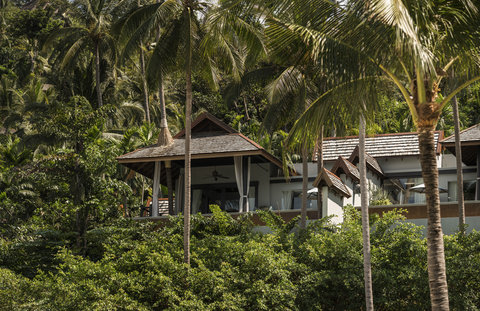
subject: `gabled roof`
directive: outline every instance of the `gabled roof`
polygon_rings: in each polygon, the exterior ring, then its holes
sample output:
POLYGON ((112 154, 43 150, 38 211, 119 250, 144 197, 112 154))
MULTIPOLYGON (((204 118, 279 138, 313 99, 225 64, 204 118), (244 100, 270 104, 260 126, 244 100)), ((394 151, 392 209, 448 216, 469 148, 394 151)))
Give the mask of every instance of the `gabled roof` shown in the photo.
MULTIPOLYGON (((480 124, 478 124, 461 131, 460 134, 460 140, 462 144, 467 145, 473 144, 478 145, 480 145, 480 124)), ((455 135, 452 135, 442 140, 441 143, 445 145, 450 145, 450 144, 454 145, 455 141, 455 135)))
POLYGON ((339 177, 328 170, 324 168, 323 168, 322 172, 318 175, 313 183, 313 186, 318 188, 325 185, 332 189, 335 192, 341 196, 347 197, 347 198, 351 197, 351 195, 349 191, 343 182, 339 177))
MULTIPOLYGON (((366 138, 366 152, 375 158, 386 157, 411 156, 416 156, 420 155, 418 144, 418 133, 414 132, 410 132, 408 133, 380 134, 369 137, 366 138)), ((324 161, 331 161, 335 160, 340 156, 348 158, 359 142, 358 136, 351 136, 347 137, 335 137, 325 138, 323 142, 323 155, 324 161)), ((441 147, 438 143, 443 137, 443 131, 435 131, 434 137, 437 148, 436 152, 440 155, 441 147)), ((316 149, 314 153, 315 155, 314 159, 316 162, 316 149)))
MULTIPOLYGON (((468 165, 474 166, 476 163, 477 154, 479 151, 478 149, 480 145, 480 124, 477 124, 460 132, 460 138, 462 153, 462 162, 468 165)), ((452 135, 441 141, 442 145, 452 153, 456 156, 455 145, 455 137, 456 136, 452 135)))
MULTIPOLYGON (((207 135, 205 134, 211 135, 215 133, 239 133, 228 125, 211 114, 207 112, 203 112, 192 122, 191 131, 192 136, 203 135, 207 135)), ((172 138, 184 138, 185 134, 185 129, 183 129, 172 138)))
MULTIPOLYGON (((367 167, 368 168, 369 168, 380 177, 382 178, 384 177, 384 173, 377 160, 368 153, 365 153, 365 159, 367 167)), ((350 155, 349 160, 352 163, 356 165, 359 161, 359 146, 357 145, 350 155)))
POLYGON ((344 173, 355 181, 359 183, 360 177, 360 176, 358 168, 352 163, 348 160, 341 156, 339 156, 332 169, 331 170, 332 173, 338 176, 342 173, 344 173))
MULTIPOLYGON (((203 166, 226 165, 233 164, 233 156, 250 156, 252 163, 273 163, 282 169, 282 162, 269 153, 261 146, 224 123, 209 113, 204 113, 192 122, 191 152, 192 166, 203 166)), ((138 149, 118 157, 117 160, 128 167, 148 177, 153 177, 153 164, 157 161, 177 161, 177 167, 182 167, 185 154, 185 145, 184 130, 175 135, 171 145, 163 146, 154 145, 138 149)), ((293 169, 290 175, 298 175, 293 169)))

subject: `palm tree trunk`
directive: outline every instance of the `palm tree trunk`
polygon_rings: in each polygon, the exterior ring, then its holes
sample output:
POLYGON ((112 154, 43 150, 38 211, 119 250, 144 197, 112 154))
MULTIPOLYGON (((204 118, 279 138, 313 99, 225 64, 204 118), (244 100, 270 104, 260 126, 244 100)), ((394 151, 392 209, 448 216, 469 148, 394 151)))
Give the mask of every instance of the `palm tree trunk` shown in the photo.
POLYGON ((300 227, 304 229, 306 227, 307 207, 307 199, 308 177, 308 155, 307 146, 304 146, 302 150, 302 197, 301 218, 300 227))
POLYGON ((146 78, 145 69, 145 57, 143 47, 141 44, 140 49, 140 65, 141 75, 143 87, 143 93, 145 109, 145 118, 148 123, 152 122, 150 118, 149 103, 148 86, 146 78))
POLYGON ((168 128, 168 124, 166 114, 166 108, 164 92, 163 83, 163 78, 161 74, 159 74, 159 86, 158 95, 160 106, 161 113, 160 128, 160 132, 158 138, 158 145, 169 145, 174 142, 173 141, 171 134, 168 128))
POLYGON ((434 140, 434 126, 420 126, 418 135, 422 173, 425 186, 426 203, 428 216, 427 235, 427 245, 428 253, 427 257, 430 293, 432 310, 449 310, 448 288, 447 283, 445 261, 443 235, 441 223, 440 206, 438 183, 438 173, 436 155, 436 146, 434 140))
POLYGON ((363 241, 364 269, 365 297, 367 311, 374 310, 373 305, 373 292, 372 287, 371 264, 371 258, 370 235, 368 209, 368 191, 366 167, 365 154, 365 119, 363 115, 360 116, 359 139, 359 160, 360 176, 361 198, 362 231, 363 241))
POLYGON ((465 232, 465 207, 464 203, 463 182, 462 157, 461 145, 460 136, 460 125, 458 109, 458 105, 456 96, 454 96, 452 100, 452 106, 454 122, 455 138, 456 169, 457 171, 457 196, 459 215, 459 230, 463 235, 465 232))
POLYGON ((188 30, 185 49, 186 49, 186 63, 185 67, 186 81, 186 102, 185 125, 185 189, 184 193, 185 197, 184 202, 184 262, 188 265, 190 265, 190 222, 191 178, 191 152, 190 148, 191 134, 192 95, 191 66, 192 59, 191 34, 191 13, 190 8, 187 8, 187 24, 186 26, 188 30))
POLYGON ((100 79, 101 79, 100 74, 100 56, 99 43, 97 42, 95 46, 95 64, 96 84, 96 89, 98 106, 99 108, 103 106, 102 93, 101 94, 100 79))
MULTIPOLYGON (((317 172, 318 176, 323 170, 323 127, 322 125, 320 132, 319 138, 317 142, 318 149, 317 150, 317 172)), ((322 194, 320 189, 317 189, 317 203, 318 217, 319 219, 323 217, 322 210, 322 194)))

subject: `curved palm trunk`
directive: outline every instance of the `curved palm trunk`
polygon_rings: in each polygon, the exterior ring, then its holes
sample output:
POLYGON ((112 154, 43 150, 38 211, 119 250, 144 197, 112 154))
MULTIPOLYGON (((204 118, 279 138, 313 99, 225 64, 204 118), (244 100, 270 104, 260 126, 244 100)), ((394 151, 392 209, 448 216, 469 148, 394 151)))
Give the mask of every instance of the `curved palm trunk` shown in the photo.
POLYGON ((462 157, 461 145, 460 136, 460 126, 458 109, 458 105, 456 96, 454 96, 452 100, 452 106, 454 122, 455 138, 456 169, 457 171, 457 196, 459 215, 459 230, 463 235, 465 232, 465 207, 464 203, 463 182, 462 157))
MULTIPOLYGON (((317 174, 320 175, 323 169, 323 127, 322 125, 319 138, 317 143, 318 147, 317 152, 317 174)), ((323 217, 322 208, 322 196, 321 191, 319 188, 317 191, 317 207, 318 217, 319 219, 323 217)))
POLYGON ((301 218, 300 227, 303 228, 307 227, 306 226, 307 208, 307 199, 308 177, 308 153, 307 148, 305 145, 302 150, 302 197, 301 218))
MULTIPOLYGON (((145 71, 145 54, 143 48, 143 44, 141 44, 139 49, 140 57, 140 65, 141 75, 143 87, 143 93, 145 108, 145 119, 149 124, 151 121, 150 116, 149 105, 148 86, 145 71)), ((141 6, 140 0, 137 0, 137 7, 140 8, 141 6)))
POLYGON ((428 257, 427 261, 428 267, 430 294, 432 310, 449 310, 448 288, 447 284, 445 262, 443 234, 441 225, 440 204, 438 185, 438 173, 436 157, 436 148, 434 140, 434 126, 419 127, 419 134, 418 134, 420 154, 420 159, 422 170, 422 174, 425 186, 426 203, 428 216, 427 237, 428 257))
POLYGON ((102 93, 101 94, 100 79, 101 79, 100 72, 100 56, 99 43, 97 42, 95 46, 95 64, 96 84, 96 89, 98 106, 99 108, 103 106, 102 93))
POLYGON ((160 132, 158 138, 158 145, 169 145, 174 142, 173 141, 171 134, 168 128, 168 124, 166 114, 166 106, 164 93, 163 82, 163 78, 161 74, 159 76, 159 87, 158 94, 160 106, 161 113, 160 128, 160 132))
POLYGON ((141 75, 143 87, 143 93, 145 109, 145 119, 149 124, 151 121, 150 116, 149 105, 148 86, 146 78, 145 69, 145 57, 143 47, 143 45, 141 45, 139 51, 140 49, 140 65, 141 75))
POLYGON ((368 209, 368 191, 366 167, 365 154, 365 120, 362 114, 360 117, 359 138, 359 165, 361 196, 362 233, 363 241, 364 269, 365 298, 366 306, 366 311, 374 310, 373 305, 373 292, 372 287, 371 264, 371 258, 370 235, 368 209))
POLYGON ((186 65, 185 69, 186 79, 186 102, 185 125, 185 189, 184 193, 185 197, 184 202, 184 262, 188 265, 190 265, 190 206, 191 194, 190 196, 191 188, 191 152, 190 148, 191 134, 192 95, 191 66, 192 57, 191 38, 190 27, 191 29, 191 12, 189 8, 187 8, 187 19, 186 17, 187 24, 186 26, 188 30, 186 41, 186 65))

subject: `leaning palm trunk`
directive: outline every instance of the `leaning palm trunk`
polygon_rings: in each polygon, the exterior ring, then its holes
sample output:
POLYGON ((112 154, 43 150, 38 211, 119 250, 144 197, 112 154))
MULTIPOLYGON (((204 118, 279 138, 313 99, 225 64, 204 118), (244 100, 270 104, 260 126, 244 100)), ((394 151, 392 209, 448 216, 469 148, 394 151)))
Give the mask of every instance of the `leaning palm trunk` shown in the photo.
POLYGON ((307 207, 307 198, 308 176, 308 161, 307 157, 308 157, 307 147, 305 145, 302 150, 302 197, 301 218, 300 227, 304 229, 306 227, 307 207))
POLYGON ((359 139, 359 160, 360 176, 361 198, 362 231, 363 241, 364 269, 365 299, 367 311, 374 310, 373 305, 373 292, 372 287, 371 264, 371 254, 368 209, 368 191, 366 167, 365 152, 365 119, 363 115, 360 116, 359 139))
POLYGON ((170 132, 168 128, 168 125, 166 115, 166 108, 164 92, 163 85, 163 79, 161 74, 160 73, 159 82, 159 89, 158 94, 161 112, 160 132, 158 138, 158 145, 169 145, 173 143, 173 140, 170 132))
POLYGON ((186 64, 185 68, 186 80, 186 102, 185 125, 185 189, 184 193, 185 197, 184 202, 184 262, 188 265, 190 265, 190 204, 191 196, 190 198, 191 188, 191 152, 190 148, 191 134, 192 95, 191 66, 192 57, 191 36, 190 30, 191 28, 191 13, 190 8, 187 8, 186 13, 188 15, 186 19, 187 23, 186 27, 188 30, 185 49, 186 49, 186 64))
POLYGON ((100 78, 101 80, 100 67, 100 56, 99 43, 97 42, 95 46, 95 65, 96 85, 96 89, 98 106, 99 108, 103 106, 103 103, 101 89, 100 82, 101 84, 100 78))
POLYGON ((425 187, 426 202, 428 215, 427 237, 428 251, 428 270, 431 302, 432 306, 432 310, 449 310, 448 289, 447 285, 445 261, 443 235, 441 223, 440 207, 440 203, 438 185, 438 172, 435 152, 436 148, 434 140, 434 126, 420 126, 418 135, 420 154, 420 159, 425 187))
POLYGON ((463 235, 465 232, 465 208, 464 204, 463 181, 462 158, 461 144, 460 137, 460 126, 457 99, 455 95, 452 100, 452 106, 454 122, 455 138, 455 151, 456 159, 457 181, 457 196, 459 215, 459 230, 463 235))

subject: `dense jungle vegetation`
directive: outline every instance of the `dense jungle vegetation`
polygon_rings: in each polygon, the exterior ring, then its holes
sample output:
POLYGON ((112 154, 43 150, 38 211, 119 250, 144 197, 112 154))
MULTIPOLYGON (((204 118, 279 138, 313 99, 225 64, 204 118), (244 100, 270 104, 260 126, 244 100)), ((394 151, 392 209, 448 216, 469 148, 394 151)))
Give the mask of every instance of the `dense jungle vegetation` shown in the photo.
MULTIPOLYGON (((0 0, 0 310, 360 310, 363 305, 362 238, 359 216, 350 209, 344 225, 335 226, 324 220, 312 224, 304 231, 293 230, 296 222, 284 224, 271 213, 261 215, 274 233, 266 235, 252 232, 248 215, 237 221, 216 209, 213 219, 194 215, 192 226, 192 266, 189 270, 182 262, 182 217, 172 218, 169 226, 158 228, 155 224, 135 223, 127 218, 137 215, 150 182, 118 165, 115 157, 156 142, 162 113, 160 89, 164 89, 166 114, 170 131, 174 134, 184 127, 185 79, 181 72, 184 66, 180 57, 161 78, 155 71, 155 51, 164 32, 148 29, 146 37, 136 41, 123 37, 122 26, 135 9, 156 1, 62 0, 0 0)), ((282 143, 293 123, 288 111, 281 113, 281 122, 266 125, 271 105, 268 87, 286 65, 268 55, 252 56, 241 46, 236 48, 234 57, 245 61, 241 73, 227 70, 220 59, 213 86, 211 76, 200 70, 193 71, 193 115, 208 111, 259 143, 278 157, 282 157, 282 143), (264 69, 258 78, 240 90, 235 88, 234 76, 264 69)), ((372 219, 372 265, 375 301, 379 310, 425 310, 429 305, 426 265, 426 243, 418 227, 400 222, 397 213, 380 219, 372 219)), ((447 267, 452 308, 456 310, 478 310, 480 281, 480 233, 474 232, 465 236, 457 235, 445 237, 447 267)), ((380 97, 380 106, 367 130, 369 134, 411 131, 415 130, 406 105, 395 95, 380 97)), ((480 123, 480 87, 477 83, 459 95, 462 128, 480 123)), ((448 135, 453 133, 451 110, 446 108, 437 127, 448 135)), ((331 130, 331 134, 357 134, 357 124, 331 130)), ((206 19, 198 17, 199 36, 204 35, 206 19)), ((299 155, 289 154, 287 158, 298 162, 299 155)))

